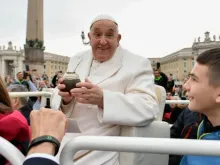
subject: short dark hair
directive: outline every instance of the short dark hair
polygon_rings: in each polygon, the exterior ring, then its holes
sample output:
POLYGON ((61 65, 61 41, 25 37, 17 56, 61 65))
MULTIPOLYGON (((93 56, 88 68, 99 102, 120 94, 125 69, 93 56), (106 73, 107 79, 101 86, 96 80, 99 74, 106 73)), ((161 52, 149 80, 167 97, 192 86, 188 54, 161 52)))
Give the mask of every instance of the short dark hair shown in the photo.
POLYGON ((196 61, 199 63, 199 64, 208 66, 209 70, 209 81, 210 85, 216 86, 220 86, 220 48, 215 48, 206 51, 202 53, 198 56, 196 61))
POLYGON ((20 71, 21 72, 17 72, 16 76, 17 75, 21 73, 24 73, 20 71))

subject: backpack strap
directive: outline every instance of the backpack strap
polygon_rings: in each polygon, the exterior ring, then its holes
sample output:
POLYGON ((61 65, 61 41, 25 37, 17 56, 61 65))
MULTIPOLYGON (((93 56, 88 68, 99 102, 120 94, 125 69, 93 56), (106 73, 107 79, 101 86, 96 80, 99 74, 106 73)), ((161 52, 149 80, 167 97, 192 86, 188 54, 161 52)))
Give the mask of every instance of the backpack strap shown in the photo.
POLYGON ((204 132, 204 120, 202 120, 202 121, 199 125, 197 132, 197 139, 201 138, 200 137, 204 132))

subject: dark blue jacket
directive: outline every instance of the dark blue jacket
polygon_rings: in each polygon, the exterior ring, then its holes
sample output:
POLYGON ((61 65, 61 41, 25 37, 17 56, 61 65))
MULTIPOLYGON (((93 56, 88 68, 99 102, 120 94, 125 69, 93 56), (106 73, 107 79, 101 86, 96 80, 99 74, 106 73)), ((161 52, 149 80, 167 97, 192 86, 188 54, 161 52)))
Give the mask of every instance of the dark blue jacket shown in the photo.
MULTIPOLYGON (((220 157, 212 156, 194 156, 186 155, 188 156, 184 156, 182 160, 180 165, 219 165, 220 163, 220 157)), ((220 140, 220 131, 219 126, 217 127, 212 127, 214 128, 212 132, 208 133, 206 133, 207 131, 205 130, 206 124, 205 120, 202 121, 198 129, 198 137, 196 138, 203 140, 220 140)))
POLYGON ((196 112, 194 112, 190 111, 188 107, 184 109, 178 117, 174 124, 173 125, 170 130, 171 132, 171 138, 190 139, 197 139, 197 129, 199 125, 205 116, 200 113, 196 112))

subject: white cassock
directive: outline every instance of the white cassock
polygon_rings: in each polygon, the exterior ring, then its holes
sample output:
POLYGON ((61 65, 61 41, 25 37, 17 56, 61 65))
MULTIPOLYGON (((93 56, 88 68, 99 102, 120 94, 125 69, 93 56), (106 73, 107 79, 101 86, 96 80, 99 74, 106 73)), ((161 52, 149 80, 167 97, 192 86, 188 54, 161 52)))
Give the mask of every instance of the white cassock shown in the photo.
MULTIPOLYGON (((81 132, 80 134, 70 135, 67 134, 63 140, 66 141, 80 135, 111 136, 120 136, 120 125, 133 126, 144 126, 149 124, 156 118, 159 111, 158 103, 154 89, 154 78, 150 62, 147 58, 135 55, 119 46, 116 51, 116 52, 112 58, 106 62, 100 63, 94 60, 91 50, 79 53, 71 58, 68 67, 68 71, 71 72, 75 71, 80 77, 81 81, 84 81, 86 77, 94 84, 96 84, 103 89, 104 108, 100 109, 95 105, 76 103, 73 100, 70 104, 61 106, 63 112, 70 115, 70 118, 75 118, 81 132)), ((88 151, 82 151, 77 153, 74 157, 76 161, 75 165, 118 165, 118 152, 88 151), (77 158, 81 158, 78 161, 77 158)))

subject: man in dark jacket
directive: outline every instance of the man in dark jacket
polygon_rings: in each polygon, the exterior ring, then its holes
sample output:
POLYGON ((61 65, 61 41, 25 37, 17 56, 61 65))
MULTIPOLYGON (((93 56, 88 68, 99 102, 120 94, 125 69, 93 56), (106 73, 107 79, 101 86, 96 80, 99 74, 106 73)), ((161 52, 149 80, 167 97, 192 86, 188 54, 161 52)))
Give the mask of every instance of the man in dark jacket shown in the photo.
POLYGON ((172 92, 173 88, 175 84, 173 78, 172 79, 172 74, 170 74, 169 78, 168 76, 167 87, 167 91, 172 92))
POLYGON ((160 72, 157 68, 154 72, 155 80, 155 84, 161 86, 163 86, 166 90, 167 86, 167 77, 164 73, 160 72))

